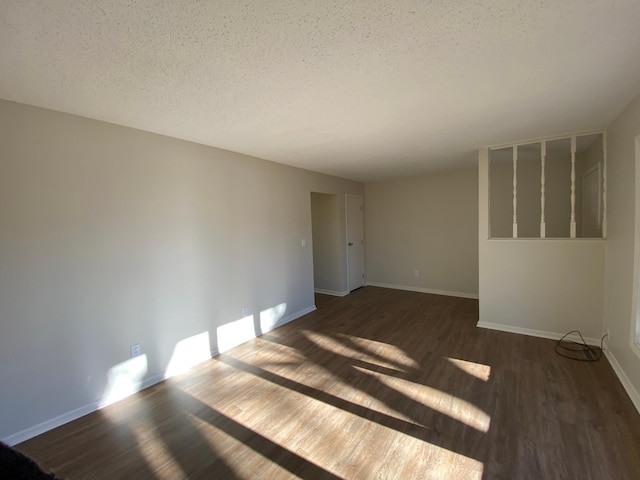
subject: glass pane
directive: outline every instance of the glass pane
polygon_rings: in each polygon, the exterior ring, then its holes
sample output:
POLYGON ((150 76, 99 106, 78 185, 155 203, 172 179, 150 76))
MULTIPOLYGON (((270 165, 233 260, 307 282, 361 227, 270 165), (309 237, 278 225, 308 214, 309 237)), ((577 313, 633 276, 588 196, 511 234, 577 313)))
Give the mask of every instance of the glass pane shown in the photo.
POLYGON ((597 238, 602 236, 602 176, 603 148, 602 133, 577 137, 576 142, 576 208, 577 236, 585 238, 597 238))
POLYGON ((551 238, 568 238, 570 234, 571 192, 571 138, 548 141, 546 147, 546 161, 545 165, 546 193, 545 197, 546 237, 551 238))
POLYGON ((512 157, 512 147, 489 150, 489 195, 490 237, 497 238, 512 237, 512 202, 513 180, 512 157))
POLYGON ((533 143, 526 145, 518 146, 517 186, 517 195, 518 233, 519 238, 540 238, 541 196, 541 143, 533 143))

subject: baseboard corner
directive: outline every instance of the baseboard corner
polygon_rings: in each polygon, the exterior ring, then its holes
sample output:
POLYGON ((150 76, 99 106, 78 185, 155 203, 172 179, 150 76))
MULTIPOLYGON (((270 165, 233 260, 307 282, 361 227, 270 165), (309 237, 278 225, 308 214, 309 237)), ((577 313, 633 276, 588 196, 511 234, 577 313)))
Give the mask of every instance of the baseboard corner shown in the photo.
POLYGON ((420 287, 416 287, 376 282, 367 282, 366 286, 371 286, 376 287, 415 292, 454 297, 472 299, 479 299, 479 294, 460 292, 439 290, 435 289, 429 289, 420 287))
MULTIPOLYGON (((554 340, 560 340, 565 334, 561 333, 539 330, 509 325, 492 323, 490 322, 478 321, 476 325, 479 328, 487 329, 536 337, 554 340)), ((591 337, 583 337, 586 342, 590 345, 600 345, 600 339, 591 337)), ((574 341, 581 341, 580 337, 576 335, 569 335, 566 339, 574 341)))
POLYGON ((327 295, 341 297, 343 297, 349 294, 349 290, 341 291, 337 291, 329 290, 314 288, 314 293, 322 294, 327 295))
POLYGON ((638 412, 640 413, 640 393, 633 385, 623 369, 620 365, 615 356, 608 348, 604 348, 604 353, 611 366, 631 400, 638 412))
MULTIPOLYGON (((12 446, 23 442, 75 420, 94 412, 103 407, 102 402, 98 400, 91 403, 65 413, 10 435, 2 440, 6 444, 12 446)), ((148 378, 142 382, 132 395, 152 386, 165 380, 164 374, 159 374, 148 378)))

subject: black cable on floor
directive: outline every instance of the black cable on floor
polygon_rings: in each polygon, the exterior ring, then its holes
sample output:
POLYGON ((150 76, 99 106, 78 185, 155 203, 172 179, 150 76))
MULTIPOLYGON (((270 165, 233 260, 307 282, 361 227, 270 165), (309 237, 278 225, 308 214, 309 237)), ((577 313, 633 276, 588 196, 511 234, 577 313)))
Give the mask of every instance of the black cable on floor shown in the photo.
POLYGON ((603 343, 608 334, 603 335, 601 339, 600 346, 590 346, 584 339, 580 331, 576 330, 567 333, 560 339, 556 343, 555 351, 560 355, 567 358, 580 361, 597 361, 601 358, 603 351, 603 343), (577 333, 582 341, 582 343, 570 340, 565 340, 565 338, 573 333, 577 333))

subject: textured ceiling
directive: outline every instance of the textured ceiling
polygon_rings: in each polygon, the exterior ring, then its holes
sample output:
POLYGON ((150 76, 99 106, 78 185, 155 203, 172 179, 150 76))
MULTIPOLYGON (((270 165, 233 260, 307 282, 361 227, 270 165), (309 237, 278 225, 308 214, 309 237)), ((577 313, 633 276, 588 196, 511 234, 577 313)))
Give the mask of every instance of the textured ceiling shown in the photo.
POLYGON ((0 97, 172 136, 355 180, 368 181, 414 174, 474 161, 476 147, 568 132, 605 128, 640 90, 640 0, 504 0, 394 1, 368 0, 341 2, 316 0, 213 1, 99 0, 1 0, 0 5, 0 97))

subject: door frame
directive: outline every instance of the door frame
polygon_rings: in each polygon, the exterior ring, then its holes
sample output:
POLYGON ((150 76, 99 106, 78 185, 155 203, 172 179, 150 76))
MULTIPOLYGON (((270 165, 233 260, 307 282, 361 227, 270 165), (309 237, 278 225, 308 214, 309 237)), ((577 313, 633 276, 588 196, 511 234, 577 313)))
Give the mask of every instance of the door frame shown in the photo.
POLYGON ((364 199, 362 195, 352 194, 345 194, 345 243, 346 255, 347 277, 347 290, 350 292, 355 289, 366 285, 365 279, 366 277, 365 261, 364 242, 364 199), (349 211, 348 198, 355 198, 359 199, 362 207, 361 209, 362 229, 361 235, 362 237, 362 281, 360 286, 352 288, 351 287, 349 255, 349 244, 348 246, 349 238, 349 216, 348 209, 349 211))

